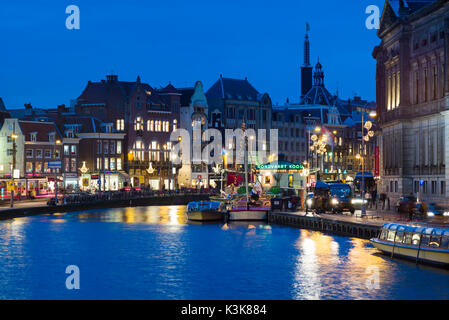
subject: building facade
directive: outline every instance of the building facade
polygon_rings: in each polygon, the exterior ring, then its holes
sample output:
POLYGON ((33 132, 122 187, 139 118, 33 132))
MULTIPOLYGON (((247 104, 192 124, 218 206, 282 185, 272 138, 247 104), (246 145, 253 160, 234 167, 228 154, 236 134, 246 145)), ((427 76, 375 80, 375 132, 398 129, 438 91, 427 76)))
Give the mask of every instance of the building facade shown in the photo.
POLYGON ((382 190, 394 201, 403 195, 414 195, 426 201, 437 202, 447 202, 449 171, 449 141, 448 137, 449 105, 448 67, 449 63, 449 1, 423 1, 419 2, 390 0, 385 2, 378 35, 382 42, 373 50, 373 56, 377 61, 377 98, 381 137, 380 141, 382 190))

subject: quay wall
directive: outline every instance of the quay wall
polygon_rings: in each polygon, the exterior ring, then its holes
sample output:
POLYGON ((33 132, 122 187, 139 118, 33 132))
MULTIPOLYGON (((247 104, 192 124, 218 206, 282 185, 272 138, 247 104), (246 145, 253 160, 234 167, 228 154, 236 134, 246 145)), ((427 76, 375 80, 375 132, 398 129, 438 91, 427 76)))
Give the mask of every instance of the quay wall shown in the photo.
POLYGON ((299 228, 314 230, 340 235, 368 239, 376 237, 381 229, 381 225, 370 224, 362 222, 351 222, 334 219, 329 219, 317 216, 302 216, 290 213, 280 212, 270 212, 268 215, 268 222, 272 224, 276 224, 299 228))
POLYGON ((86 203, 79 203, 54 206, 47 206, 25 207, 5 209, 0 211, 0 220, 4 220, 35 215, 44 214, 60 213, 67 212, 84 210, 114 208, 140 206, 151 206, 174 205, 185 205, 192 201, 196 201, 209 200, 209 194, 186 194, 184 195, 177 195, 155 196, 137 198, 127 199, 119 199, 111 200, 93 201, 86 203))

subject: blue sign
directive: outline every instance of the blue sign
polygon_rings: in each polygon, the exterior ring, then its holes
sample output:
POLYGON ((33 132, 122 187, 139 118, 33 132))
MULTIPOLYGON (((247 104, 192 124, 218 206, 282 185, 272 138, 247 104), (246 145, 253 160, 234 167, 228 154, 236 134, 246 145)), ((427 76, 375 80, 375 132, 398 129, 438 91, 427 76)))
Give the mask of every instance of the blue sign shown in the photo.
POLYGON ((48 164, 48 168, 53 169, 62 169, 62 161, 58 160, 54 161, 49 161, 48 164))

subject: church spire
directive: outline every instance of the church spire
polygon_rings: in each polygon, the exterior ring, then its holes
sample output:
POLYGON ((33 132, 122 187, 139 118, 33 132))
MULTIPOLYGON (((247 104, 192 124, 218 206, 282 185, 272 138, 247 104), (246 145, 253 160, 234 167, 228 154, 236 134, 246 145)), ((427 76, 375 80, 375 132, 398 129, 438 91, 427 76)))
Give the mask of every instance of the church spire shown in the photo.
POLYGON ((306 23, 306 31, 304 43, 304 66, 310 66, 310 44, 309 37, 308 33, 310 29, 309 23, 306 23))
POLYGON ((309 35, 310 27, 309 23, 306 23, 306 32, 304 42, 304 59, 303 64, 301 67, 301 102, 303 97, 307 94, 312 87, 312 67, 310 63, 310 46, 309 35))

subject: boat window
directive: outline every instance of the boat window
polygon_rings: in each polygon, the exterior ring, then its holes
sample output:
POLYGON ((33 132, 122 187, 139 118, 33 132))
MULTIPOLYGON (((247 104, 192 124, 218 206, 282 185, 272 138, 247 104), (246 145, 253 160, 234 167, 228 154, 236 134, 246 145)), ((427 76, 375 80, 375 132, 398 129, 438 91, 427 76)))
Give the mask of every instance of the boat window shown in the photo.
POLYGON ((439 236, 431 236, 429 244, 430 247, 436 247, 436 248, 440 247, 440 243, 441 237, 439 236))
POLYGON ((388 232, 388 230, 383 229, 380 236, 380 240, 386 240, 388 232))
POLYGON ((396 232, 397 231, 393 231, 389 230, 387 240, 390 241, 394 241, 395 236, 396 232))
POLYGON ((404 243, 407 244, 412 244, 412 239, 413 233, 408 232, 405 234, 404 243))
POLYGON ((430 238, 430 236, 428 235, 423 235, 422 238, 421 242, 421 246, 429 246, 430 238))
POLYGON ((449 237, 443 236, 441 242, 441 246, 439 247, 444 248, 446 249, 449 248, 449 237))
POLYGON ((422 236, 418 233, 414 233, 412 237, 412 244, 415 245, 419 245, 420 240, 420 236, 422 236))
POLYGON ((395 242, 400 243, 402 243, 404 234, 404 232, 397 232, 395 240, 395 242))

